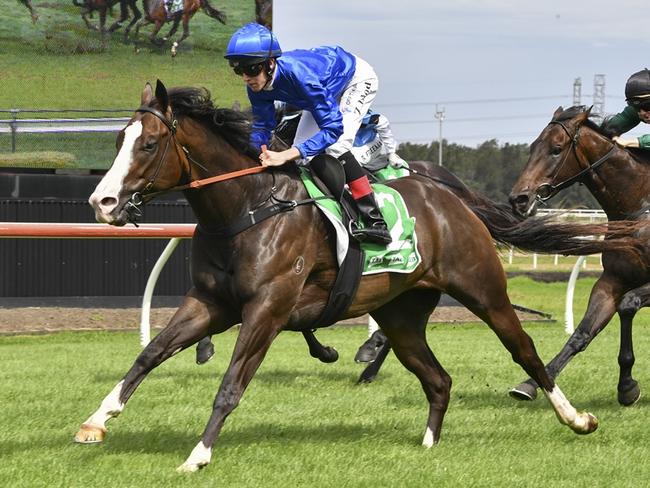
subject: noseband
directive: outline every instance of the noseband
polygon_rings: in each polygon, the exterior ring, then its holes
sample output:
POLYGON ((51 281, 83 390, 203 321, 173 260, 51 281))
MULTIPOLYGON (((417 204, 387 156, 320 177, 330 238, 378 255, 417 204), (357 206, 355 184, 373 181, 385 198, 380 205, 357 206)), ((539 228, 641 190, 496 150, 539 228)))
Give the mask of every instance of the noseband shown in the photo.
MULTIPOLYGON (((539 186, 536 190, 536 200, 542 203, 546 202, 561 190, 572 185, 577 181, 583 178, 586 174, 595 170, 608 160, 613 154, 616 149, 616 144, 612 143, 611 149, 602 157, 592 164, 587 161, 585 168, 576 174, 557 184, 545 183, 539 186)), ((552 180, 553 181, 565 163, 570 152, 573 151, 576 160, 580 165, 580 160, 577 149, 580 127, 578 128, 573 136, 562 122, 558 121, 551 121, 548 125, 559 125, 565 132, 571 141, 571 145, 566 152, 561 162, 554 173, 552 180)))

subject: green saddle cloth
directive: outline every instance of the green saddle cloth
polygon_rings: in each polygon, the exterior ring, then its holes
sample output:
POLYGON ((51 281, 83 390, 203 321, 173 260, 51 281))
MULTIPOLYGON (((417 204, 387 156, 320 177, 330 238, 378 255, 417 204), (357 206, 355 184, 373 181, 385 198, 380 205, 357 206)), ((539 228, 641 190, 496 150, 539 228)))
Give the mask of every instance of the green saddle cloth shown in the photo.
MULTIPOLYGON (((410 216, 402 196, 395 190, 382 184, 374 183, 372 185, 378 205, 391 233, 392 242, 386 246, 372 243, 360 243, 365 255, 363 275, 387 272, 410 273, 420 264, 421 258, 417 248, 417 237, 415 231, 415 218, 410 216)), ((347 243, 349 238, 347 230, 342 223, 342 211, 340 205, 332 199, 315 200, 317 205, 332 224, 337 233, 338 252, 341 252, 341 242, 347 243)), ((323 197, 323 194, 313 181, 310 172, 300 167, 301 178, 309 194, 313 198, 323 197)), ((390 170, 391 175, 387 179, 403 176, 400 172, 409 173, 405 170, 395 170, 390 167, 380 171, 390 170)))

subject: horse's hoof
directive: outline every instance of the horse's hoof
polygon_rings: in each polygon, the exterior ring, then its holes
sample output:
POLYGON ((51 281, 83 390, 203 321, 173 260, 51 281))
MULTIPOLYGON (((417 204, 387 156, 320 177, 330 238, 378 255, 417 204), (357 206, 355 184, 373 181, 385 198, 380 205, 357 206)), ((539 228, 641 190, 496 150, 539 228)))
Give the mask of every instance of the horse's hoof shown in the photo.
POLYGON ((79 431, 75 434, 74 439, 75 442, 85 444, 99 443, 103 442, 106 434, 106 429, 102 427, 85 424, 82 424, 79 431))
POLYGON ((200 465, 192 463, 188 463, 186 462, 179 466, 176 470, 179 473, 192 473, 196 472, 207 464, 200 465))
POLYGON ((518 400, 523 401, 534 401, 537 397, 537 388, 530 384, 525 382, 513 388, 508 392, 511 397, 518 400))
POLYGON ((196 351, 196 364, 200 365, 204 364, 213 358, 215 351, 213 343, 209 341, 208 345, 204 345, 198 344, 196 351))
POLYGON ((627 389, 624 391, 618 391, 618 401, 620 405, 626 406, 630 406, 636 403, 639 399, 641 395, 640 388, 637 382, 633 381, 632 387, 627 389))
POLYGON ((577 425, 571 429, 577 434, 582 435, 586 435, 591 433, 598 429, 598 419, 592 414, 588 412, 582 412, 578 414, 582 417, 582 415, 586 417, 582 423, 582 425, 577 425))
POLYGON ((376 330, 365 343, 361 345, 356 354, 354 360, 357 363, 372 363, 377 357, 379 350, 383 347, 387 340, 386 335, 380 330, 376 330))

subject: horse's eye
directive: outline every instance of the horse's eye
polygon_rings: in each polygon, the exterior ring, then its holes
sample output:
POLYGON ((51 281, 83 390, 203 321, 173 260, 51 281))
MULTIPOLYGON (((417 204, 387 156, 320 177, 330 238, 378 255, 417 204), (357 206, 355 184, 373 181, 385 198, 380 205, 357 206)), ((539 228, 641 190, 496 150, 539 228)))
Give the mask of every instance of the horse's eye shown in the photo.
POLYGON ((157 145, 157 141, 153 140, 154 141, 148 141, 142 145, 142 150, 148 152, 152 152, 156 149, 157 145))
POLYGON ((562 151, 562 147, 558 145, 554 146, 553 146, 551 150, 551 154, 554 156, 560 155, 562 151))

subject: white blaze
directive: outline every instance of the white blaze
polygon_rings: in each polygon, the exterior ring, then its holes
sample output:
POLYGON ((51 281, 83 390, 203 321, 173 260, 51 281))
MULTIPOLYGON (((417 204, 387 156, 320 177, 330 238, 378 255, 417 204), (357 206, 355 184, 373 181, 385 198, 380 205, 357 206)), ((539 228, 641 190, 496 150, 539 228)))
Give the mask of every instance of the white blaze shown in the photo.
POLYGON ((134 147, 137 139, 141 136, 143 127, 141 121, 137 121, 125 128, 124 135, 124 141, 115 159, 111 168, 97 186, 95 190, 88 201, 95 210, 97 219, 109 223, 112 219, 109 215, 113 209, 117 206, 120 192, 125 178, 129 172, 133 163, 134 147))

